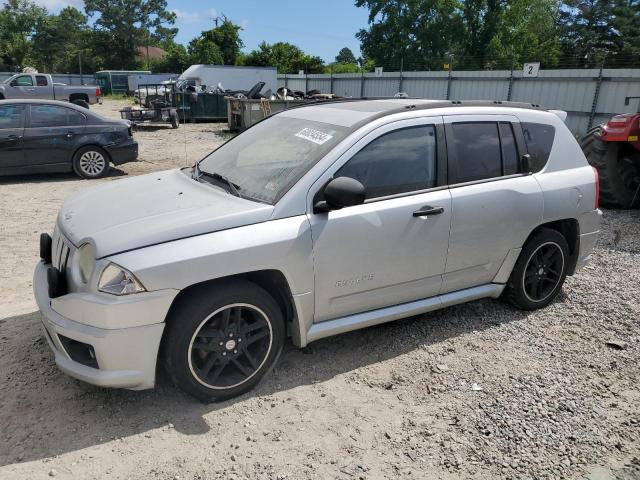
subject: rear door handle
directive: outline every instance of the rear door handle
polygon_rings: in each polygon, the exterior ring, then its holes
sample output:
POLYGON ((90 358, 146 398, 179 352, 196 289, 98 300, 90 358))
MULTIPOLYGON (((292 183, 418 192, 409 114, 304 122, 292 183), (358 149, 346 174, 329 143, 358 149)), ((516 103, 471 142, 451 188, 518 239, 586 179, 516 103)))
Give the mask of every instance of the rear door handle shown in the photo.
POLYGON ((9 135, 5 138, 10 141, 13 142, 17 141, 22 138, 22 136, 14 135, 9 135))
POLYGON ((67 138, 71 138, 76 134, 73 132, 67 132, 66 135, 67 138))
POLYGON ((438 215, 443 213, 445 208, 437 206, 436 207, 430 206, 427 205, 418 210, 413 212, 413 217, 424 217, 432 215, 438 215))

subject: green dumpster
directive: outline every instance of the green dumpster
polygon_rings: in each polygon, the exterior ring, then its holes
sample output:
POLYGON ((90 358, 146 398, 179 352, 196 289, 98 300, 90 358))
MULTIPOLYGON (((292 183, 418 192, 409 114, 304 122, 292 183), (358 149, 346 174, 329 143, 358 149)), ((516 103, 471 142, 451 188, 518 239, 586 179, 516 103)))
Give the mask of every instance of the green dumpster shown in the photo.
POLYGON ((178 114, 182 122, 201 120, 227 120, 227 104, 224 95, 216 93, 208 93, 204 92, 200 93, 178 92, 175 97, 178 114))

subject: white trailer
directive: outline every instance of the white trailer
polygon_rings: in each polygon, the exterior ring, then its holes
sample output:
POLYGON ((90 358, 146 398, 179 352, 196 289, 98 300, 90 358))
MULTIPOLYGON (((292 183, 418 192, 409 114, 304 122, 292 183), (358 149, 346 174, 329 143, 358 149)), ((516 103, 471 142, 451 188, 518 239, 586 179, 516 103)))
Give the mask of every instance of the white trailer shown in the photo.
POLYGON ((205 86, 210 88, 214 88, 220 83, 225 89, 238 90, 248 90, 260 81, 265 82, 265 85, 261 93, 265 94, 274 93, 277 89, 277 71, 275 67, 256 67, 234 66, 212 65, 193 65, 186 70, 179 76, 179 80, 190 80, 195 82, 196 87, 205 86))

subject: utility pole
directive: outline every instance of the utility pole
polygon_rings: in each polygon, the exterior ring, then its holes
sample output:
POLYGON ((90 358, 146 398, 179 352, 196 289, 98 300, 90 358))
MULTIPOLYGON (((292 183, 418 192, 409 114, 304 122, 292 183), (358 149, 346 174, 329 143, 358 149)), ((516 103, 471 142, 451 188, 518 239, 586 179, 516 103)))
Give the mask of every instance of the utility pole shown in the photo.
POLYGON ((78 53, 78 61, 80 78, 81 84, 84 85, 84 83, 82 75, 82 53, 80 50, 78 53))

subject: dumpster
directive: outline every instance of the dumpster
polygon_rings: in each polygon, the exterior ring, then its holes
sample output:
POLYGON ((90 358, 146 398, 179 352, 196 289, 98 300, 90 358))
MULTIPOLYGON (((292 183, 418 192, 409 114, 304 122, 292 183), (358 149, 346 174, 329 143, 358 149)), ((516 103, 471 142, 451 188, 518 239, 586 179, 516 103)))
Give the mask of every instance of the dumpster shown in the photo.
POLYGON ((223 120, 227 119, 227 103, 223 94, 208 92, 176 92, 175 97, 175 102, 180 120, 184 122, 188 121, 207 120, 223 120))
POLYGON ((314 103, 318 103, 318 100, 307 99, 305 100, 280 100, 237 98, 232 97, 226 97, 229 131, 243 131, 269 115, 295 106, 314 103))

